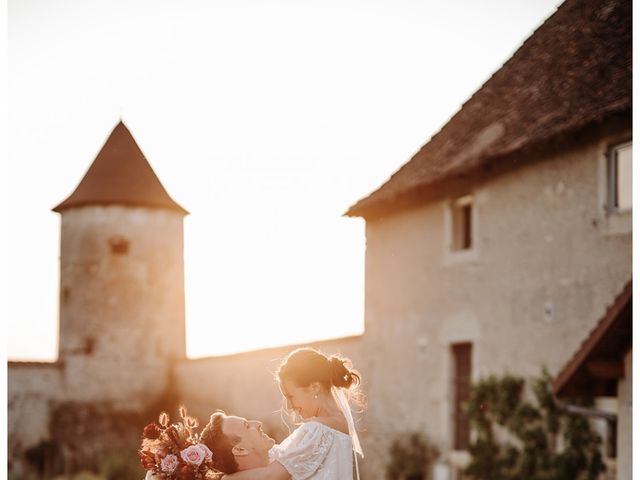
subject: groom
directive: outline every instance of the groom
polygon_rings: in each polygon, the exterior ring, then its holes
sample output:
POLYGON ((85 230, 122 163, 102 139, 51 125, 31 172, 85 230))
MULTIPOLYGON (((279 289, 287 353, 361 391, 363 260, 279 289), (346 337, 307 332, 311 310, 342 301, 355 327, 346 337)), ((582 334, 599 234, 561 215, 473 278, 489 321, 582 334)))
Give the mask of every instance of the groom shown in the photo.
POLYGON ((219 411, 211 415, 209 422, 202 432, 201 441, 210 448, 213 454, 215 468, 227 474, 266 466, 270 463, 268 452, 275 443, 274 439, 262 431, 262 423, 258 421, 235 416, 228 416, 223 412, 219 411))

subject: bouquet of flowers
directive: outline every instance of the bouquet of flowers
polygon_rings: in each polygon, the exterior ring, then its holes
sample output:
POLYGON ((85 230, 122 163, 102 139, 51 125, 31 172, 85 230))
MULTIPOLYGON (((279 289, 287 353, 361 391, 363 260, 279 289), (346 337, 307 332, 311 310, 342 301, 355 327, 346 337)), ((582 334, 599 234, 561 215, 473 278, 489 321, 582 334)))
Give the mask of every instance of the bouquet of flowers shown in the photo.
POLYGON ((209 448, 200 441, 200 435, 194 431, 198 426, 198 420, 188 415, 185 407, 180 407, 179 411, 182 421, 174 424, 169 424, 170 419, 167 413, 161 412, 157 423, 151 423, 144 427, 142 443, 139 453, 142 466, 148 471, 144 480, 217 480, 223 475, 212 466, 213 455, 209 448))

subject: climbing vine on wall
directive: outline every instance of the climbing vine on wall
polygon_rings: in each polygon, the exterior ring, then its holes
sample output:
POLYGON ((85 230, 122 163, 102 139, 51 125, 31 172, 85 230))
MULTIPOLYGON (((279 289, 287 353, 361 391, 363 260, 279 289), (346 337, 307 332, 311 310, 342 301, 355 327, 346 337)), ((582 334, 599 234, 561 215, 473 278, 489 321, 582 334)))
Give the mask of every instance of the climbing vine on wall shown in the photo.
POLYGON ((395 438, 390 447, 390 458, 386 468, 386 480, 427 480, 431 479, 431 472, 433 463, 439 454, 438 449, 430 443, 422 433, 418 432, 407 432, 395 438))
POLYGON ((490 376, 476 383, 472 388, 471 398, 467 405, 467 410, 474 433, 469 448, 472 460, 465 472, 473 480, 519 480, 525 478, 529 480, 596 480, 605 467, 600 452, 601 440, 584 417, 564 412, 555 404, 551 391, 550 375, 544 371, 528 385, 522 378, 506 374, 502 377, 490 376), (526 395, 528 386, 532 395, 526 395))

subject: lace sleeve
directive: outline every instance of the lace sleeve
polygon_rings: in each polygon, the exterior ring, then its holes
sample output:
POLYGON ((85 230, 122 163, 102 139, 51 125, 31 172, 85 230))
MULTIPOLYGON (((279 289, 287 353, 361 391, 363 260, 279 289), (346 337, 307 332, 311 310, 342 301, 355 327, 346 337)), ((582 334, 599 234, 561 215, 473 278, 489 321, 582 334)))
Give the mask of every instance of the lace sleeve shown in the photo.
POLYGON ((280 444, 273 447, 270 452, 271 460, 279 462, 288 471, 291 476, 292 480, 303 480, 308 478, 315 473, 322 464, 326 457, 331 447, 334 437, 333 435, 320 425, 316 423, 305 423, 300 426, 288 437, 280 444))

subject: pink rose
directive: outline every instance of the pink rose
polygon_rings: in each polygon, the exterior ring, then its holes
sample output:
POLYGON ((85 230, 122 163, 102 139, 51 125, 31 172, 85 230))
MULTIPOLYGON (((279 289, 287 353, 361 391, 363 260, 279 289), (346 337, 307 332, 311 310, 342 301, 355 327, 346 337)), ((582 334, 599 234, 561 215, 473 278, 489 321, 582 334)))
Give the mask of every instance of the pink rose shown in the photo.
POLYGON ((206 452, 197 445, 192 445, 182 450, 180 454, 183 460, 188 464, 199 466, 204 460, 206 456, 206 452))
POLYGON ((161 460, 161 470, 166 473, 173 473, 177 467, 179 463, 178 459, 174 454, 169 454, 161 460))
POLYGON ((195 446, 199 448, 204 452, 205 458, 208 462, 209 461, 212 459, 212 453, 208 447, 206 445, 202 444, 198 444, 195 446))

